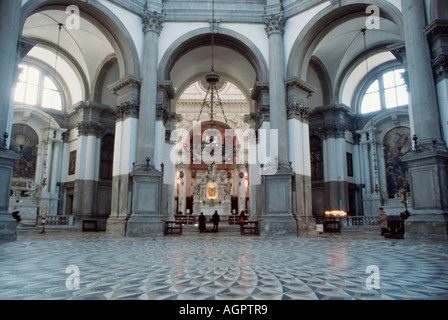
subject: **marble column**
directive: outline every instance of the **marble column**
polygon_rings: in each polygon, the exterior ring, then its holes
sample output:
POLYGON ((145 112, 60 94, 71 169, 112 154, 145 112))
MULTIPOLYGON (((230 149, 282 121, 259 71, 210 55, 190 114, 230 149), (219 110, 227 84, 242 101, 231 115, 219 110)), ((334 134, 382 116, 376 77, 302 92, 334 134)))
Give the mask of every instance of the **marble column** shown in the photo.
POLYGON ((411 217, 405 222, 405 237, 412 239, 447 239, 448 227, 448 152, 442 138, 440 115, 435 88, 434 76, 431 64, 431 58, 425 31, 426 24, 424 2, 423 0, 408 1, 402 0, 403 16, 406 52, 411 96, 411 108, 413 116, 413 126, 418 139, 413 151, 402 158, 407 162, 411 181, 412 204, 411 217))
POLYGON ((7 143, 6 139, 10 132, 8 121, 13 111, 12 98, 12 90, 14 82, 14 75, 16 67, 16 57, 19 32, 21 9, 21 2, 14 0, 2 0, 0 3, 0 60, 2 64, 2 69, 0 73, 0 182, 0 242, 5 241, 14 241, 17 237, 16 230, 17 222, 11 216, 9 212, 9 201, 14 161, 18 159, 18 155, 8 149, 7 143))
POLYGON ((127 220, 130 214, 131 200, 129 194, 131 183, 130 177, 136 158, 139 104, 140 94, 141 79, 131 76, 127 76, 109 86, 110 91, 117 96, 117 105, 114 110, 115 116, 115 133, 111 201, 111 213, 107 221, 106 232, 111 234, 126 235, 127 220))
POLYGON ((271 129, 278 130, 278 163, 280 167, 290 168, 288 160, 287 120, 286 109, 285 77, 283 37, 285 22, 282 12, 263 18, 266 25, 265 29, 269 40, 269 93, 270 121, 271 129))
POLYGON ((271 144, 276 143, 278 148, 278 157, 275 161, 277 166, 277 170, 275 174, 270 173, 262 176, 264 216, 260 232, 263 235, 276 236, 284 236, 297 235, 297 221, 293 215, 292 206, 292 184, 293 172, 288 161, 288 148, 285 83, 284 49, 283 40, 283 36, 285 24, 285 20, 281 11, 278 11, 263 18, 269 42, 269 96, 270 118, 270 129, 278 130, 278 141, 270 141, 271 144))
POLYGON ((310 137, 309 132, 309 117, 311 113, 310 109, 306 106, 308 98, 316 91, 300 79, 295 78, 286 80, 287 90, 287 109, 288 129, 289 151, 289 161, 294 172, 293 189, 293 206, 298 222, 298 235, 315 234, 316 226, 316 220, 312 213, 312 194, 311 171, 310 137))
POLYGON ((150 163, 154 165, 155 138, 156 132, 155 128, 158 90, 157 72, 158 66, 158 40, 162 27, 164 16, 159 13, 146 11, 142 17, 144 34, 144 48, 142 66, 142 82, 140 96, 140 105, 139 118, 138 135, 137 164, 141 164, 146 163, 146 158, 150 157, 150 163))
POLYGON ((144 35, 144 47, 142 67, 142 82, 140 94, 140 101, 137 146, 137 157, 135 166, 131 174, 133 183, 132 198, 132 211, 127 228, 127 235, 136 237, 141 236, 159 236, 163 235, 162 210, 162 187, 163 172, 156 169, 154 162, 156 139, 156 119, 158 88, 157 74, 158 62, 158 41, 159 35, 162 30, 162 24, 164 20, 164 15, 155 11, 145 11, 142 17, 144 35))

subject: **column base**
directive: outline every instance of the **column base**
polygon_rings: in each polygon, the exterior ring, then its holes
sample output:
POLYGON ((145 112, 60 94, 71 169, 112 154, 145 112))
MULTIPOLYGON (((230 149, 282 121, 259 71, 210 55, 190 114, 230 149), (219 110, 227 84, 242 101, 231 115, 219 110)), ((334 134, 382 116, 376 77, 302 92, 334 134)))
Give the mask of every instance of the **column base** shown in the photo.
POLYGON ((432 240, 437 241, 444 240, 448 240, 448 212, 441 213, 429 212, 412 212, 410 217, 405 221, 405 239, 412 240, 432 240))
POLYGON ((153 168, 149 167, 149 168, 135 171, 131 174, 133 181, 133 197, 132 202, 133 212, 127 224, 126 235, 130 237, 146 237, 163 236, 164 232, 163 228, 164 224, 162 220, 163 218, 163 214, 161 214, 162 190, 162 173, 153 168))
POLYGON ((9 242, 16 241, 17 239, 17 221, 11 217, 11 218, 6 215, 2 215, 1 217, 0 215, 0 242, 9 242))
POLYGON ((292 206, 291 197, 292 193, 291 184, 293 172, 287 168, 280 167, 275 175, 268 175, 263 177, 264 209, 265 210, 263 220, 261 223, 260 234, 263 236, 298 236, 298 229, 297 223, 292 214, 292 206))
POLYGON ((141 216, 135 217, 130 219, 127 225, 127 229, 126 234, 129 237, 154 237, 163 236, 164 232, 164 223, 159 219, 158 221, 153 218, 155 217, 149 216, 141 216))
POLYGON ((0 220, 0 242, 7 241, 15 241, 17 238, 17 222, 11 215, 9 211, 9 201, 10 197, 11 183, 12 173, 14 165, 14 161, 18 160, 19 156, 14 152, 6 150, 0 150, 0 220))
POLYGON ((298 236, 297 230, 298 230, 297 222, 292 217, 287 215, 283 216, 278 215, 274 217, 268 217, 262 220, 261 224, 260 233, 263 236, 270 236, 274 237, 285 236, 298 236))
POLYGON ((316 234, 316 218, 312 216, 298 216, 296 217, 297 221, 297 235, 300 236, 311 236, 316 234))
POLYGON ((107 220, 105 233, 108 234, 120 236, 124 236, 126 235, 127 227, 127 223, 128 221, 123 218, 118 217, 120 218, 108 218, 107 220))

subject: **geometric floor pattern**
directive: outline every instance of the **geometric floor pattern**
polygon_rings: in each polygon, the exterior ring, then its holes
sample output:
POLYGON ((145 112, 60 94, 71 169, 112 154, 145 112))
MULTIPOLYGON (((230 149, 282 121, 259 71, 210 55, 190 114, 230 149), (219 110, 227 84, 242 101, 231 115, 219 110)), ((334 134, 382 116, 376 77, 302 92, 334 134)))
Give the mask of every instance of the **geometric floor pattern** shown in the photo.
POLYGON ((16 242, 0 243, 0 300, 84 300, 95 299, 120 300, 124 299, 161 300, 308 300, 349 299, 375 300, 448 299, 448 242, 393 240, 382 238, 349 238, 340 236, 303 238, 295 237, 272 238, 249 236, 230 236, 222 237, 213 234, 139 238, 111 236, 104 233, 49 233, 45 234, 20 234, 16 242), (73 273, 67 273, 66 267, 75 265, 79 270, 79 288, 67 287, 66 282, 73 273), (377 266, 375 282, 369 282, 370 273, 365 270, 370 266, 377 266), (380 285, 373 288, 369 283, 380 285))

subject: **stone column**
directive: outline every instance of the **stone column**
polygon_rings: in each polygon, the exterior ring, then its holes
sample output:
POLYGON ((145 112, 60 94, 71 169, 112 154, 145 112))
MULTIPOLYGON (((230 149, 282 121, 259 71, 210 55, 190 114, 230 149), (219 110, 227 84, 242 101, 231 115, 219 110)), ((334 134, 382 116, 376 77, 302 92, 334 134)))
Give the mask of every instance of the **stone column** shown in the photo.
POLYGON ((128 76, 110 85, 109 88, 117 97, 117 105, 114 110, 116 119, 115 128, 114 155, 111 200, 111 213, 107 222, 106 232, 124 236, 126 233, 126 226, 130 213, 130 202, 129 191, 131 187, 130 173, 132 172, 136 159, 138 118, 140 93, 141 79, 131 76, 128 76))
POLYGON ((285 22, 282 11, 264 17, 265 28, 269 41, 269 95, 270 117, 270 129, 278 130, 278 141, 270 141, 271 144, 276 143, 278 147, 278 158, 276 162, 277 170, 275 174, 271 174, 262 176, 264 216, 261 226, 261 235, 284 236, 297 235, 297 222, 293 216, 292 207, 292 182, 293 172, 288 161, 287 119, 286 114, 285 72, 284 59, 284 52, 283 37, 285 22))
POLYGON ((132 199, 132 212, 128 223, 127 232, 127 236, 156 236, 163 235, 163 224, 161 220, 164 217, 161 211, 162 205, 162 186, 163 172, 155 169, 154 158, 156 135, 156 119, 158 84, 157 78, 158 60, 158 38, 162 28, 162 24, 165 16, 157 12, 146 10, 142 17, 144 35, 144 47, 142 67, 142 82, 140 96, 140 102, 137 147, 137 160, 131 175, 133 184, 132 199))
MULTIPOLYGON (((264 199, 262 193, 262 189, 259 158, 257 154, 259 148, 259 144, 255 136, 255 141, 251 142, 256 144, 257 150, 253 150, 253 148, 248 152, 251 159, 249 163, 249 169, 250 193, 251 197, 250 200, 249 213, 252 219, 257 219, 264 216, 264 199)), ((255 102, 255 112, 251 113, 250 126, 254 131, 259 133, 259 129, 269 130, 270 126, 269 117, 270 117, 269 104, 269 83, 264 83, 256 82, 253 87, 251 97, 255 102)))
POLYGON ((286 109, 285 78, 284 55, 283 35, 284 31, 285 21, 283 17, 283 12, 263 18, 266 25, 265 29, 269 40, 269 93, 270 119, 271 129, 278 129, 278 160, 279 166, 290 168, 288 160, 287 122, 286 109))
POLYGON ((430 53, 425 32, 426 25, 424 4, 423 0, 408 1, 402 0, 404 29, 411 98, 411 106, 413 117, 413 125, 417 139, 414 151, 402 158, 408 165, 411 183, 412 205, 411 217, 405 221, 405 237, 412 239, 424 238, 428 239, 447 239, 448 221, 448 152, 442 138, 440 122, 440 113, 437 101, 430 53))
POLYGON ((156 114, 158 90, 157 72, 158 66, 158 41, 159 35, 162 30, 162 24, 164 19, 163 15, 157 12, 152 12, 146 11, 142 17, 144 34, 144 47, 142 67, 142 82, 140 96, 140 102, 137 150, 137 164, 142 164, 146 163, 146 158, 150 157, 150 163, 154 166, 155 137, 156 133, 155 127, 156 121, 156 114))
POLYGON ((18 155, 8 149, 5 139, 10 132, 8 121, 12 112, 12 90, 16 65, 16 56, 20 22, 21 8, 21 2, 14 0, 2 0, 0 3, 0 60, 2 63, 2 69, 0 73, 0 182, 0 241, 12 241, 16 240, 16 227, 17 223, 11 216, 9 212, 9 199, 14 161, 18 159, 18 155))
POLYGON ((314 234, 315 230, 316 221, 312 214, 312 194, 311 171, 310 137, 309 132, 309 118, 311 111, 306 105, 308 99, 315 90, 298 78, 286 80, 287 88, 287 106, 288 128, 289 152, 289 161, 294 172, 293 189, 293 203, 294 211, 298 220, 298 235, 314 234))

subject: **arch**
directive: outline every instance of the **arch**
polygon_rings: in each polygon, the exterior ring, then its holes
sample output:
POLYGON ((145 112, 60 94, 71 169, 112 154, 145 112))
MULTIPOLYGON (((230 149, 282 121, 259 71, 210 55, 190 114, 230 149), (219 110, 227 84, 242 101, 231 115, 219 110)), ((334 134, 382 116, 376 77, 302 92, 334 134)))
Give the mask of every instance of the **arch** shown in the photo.
MULTIPOLYGON (((118 62, 115 55, 113 55, 105 58, 99 69, 97 70, 97 74, 95 75, 94 80, 92 83, 92 91, 91 89, 92 94, 91 99, 95 102, 102 103, 102 89, 105 83, 108 73, 118 62)), ((118 81, 118 79, 115 80, 118 81)))
MULTIPOLYGON (((256 81, 264 82, 268 82, 268 66, 261 52, 249 39, 234 31, 224 28, 218 28, 218 32, 215 36, 215 45, 229 48, 236 51, 248 60, 255 71, 256 75, 256 81)), ((176 40, 171 45, 165 52, 159 64, 158 75, 158 79, 161 81, 170 79, 170 71, 178 59, 191 50, 200 47, 210 45, 210 28, 199 28, 183 35, 176 40)))
MULTIPOLYGON (((140 76, 140 61, 137 50, 130 34, 125 26, 115 14, 102 4, 96 1, 87 3, 79 1, 72 1, 69 5, 77 5, 83 14, 83 18, 87 19, 95 25, 111 43, 118 60, 120 69, 120 78, 129 75, 140 76)), ((21 25, 22 30, 26 20, 31 14, 48 9, 54 9, 65 10, 67 6, 67 2, 62 0, 35 0, 27 2, 22 8, 21 25)))
POLYGON ((445 0, 431 0, 430 7, 430 22, 434 21, 435 20, 448 20, 448 7, 445 0))
POLYGON ((390 61, 380 65, 369 72, 361 81, 358 85, 353 96, 352 101, 352 105, 356 114, 361 114, 361 105, 365 92, 372 83, 374 82, 378 75, 378 73, 382 73, 388 70, 395 69, 400 67, 404 68, 396 61, 390 61))
POLYGON ((333 93, 331 80, 329 76, 328 72, 324 64, 316 57, 312 57, 310 60, 310 65, 309 65, 316 73, 318 77, 321 86, 323 99, 323 103, 324 105, 328 105, 334 103, 335 103, 335 101, 333 93))
MULTIPOLYGON (((245 88, 244 84, 234 77, 225 73, 220 72, 221 81, 228 81, 235 85, 242 92, 246 99, 249 105, 249 108, 252 110, 254 104, 250 98, 249 88, 245 88)), ((177 88, 177 93, 175 98, 174 98, 172 106, 173 106, 172 112, 175 112, 177 102, 180 98, 185 90, 191 85, 200 79, 204 79, 207 73, 200 73, 195 75, 194 75, 184 82, 181 87, 177 88)))
POLYGON ((348 0, 341 0, 337 7, 333 6, 326 8, 310 20, 295 41, 293 45, 287 61, 286 79, 297 77, 305 81, 307 69, 313 53, 319 43, 328 33, 332 29, 354 18, 364 17, 368 18, 365 12, 368 5, 375 5, 381 9, 381 17, 389 20, 397 25, 403 37, 403 25, 401 12, 393 5, 384 1, 374 0, 358 0, 356 4, 348 0))

